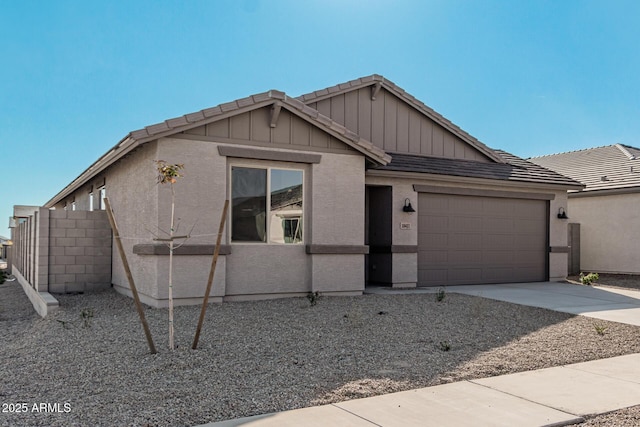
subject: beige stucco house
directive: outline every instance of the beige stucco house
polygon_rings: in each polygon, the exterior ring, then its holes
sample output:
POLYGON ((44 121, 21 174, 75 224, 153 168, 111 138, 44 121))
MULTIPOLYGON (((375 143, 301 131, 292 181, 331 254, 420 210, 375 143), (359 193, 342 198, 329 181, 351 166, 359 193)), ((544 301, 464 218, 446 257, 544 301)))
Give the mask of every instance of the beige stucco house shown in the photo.
POLYGON ((640 274, 640 149, 626 145, 616 144, 607 146, 533 158, 530 161, 560 173, 584 184, 584 190, 570 190, 569 195, 567 215, 571 223, 579 224, 580 250, 580 267, 582 271, 640 274))
MULTIPOLYGON (((580 188, 578 182, 499 150, 491 149, 382 76, 372 75, 294 98, 273 90, 186 115, 131 132, 46 204, 49 209, 101 210, 105 194, 112 204, 141 298, 147 305, 167 305, 167 247, 153 240, 152 232, 169 229, 170 188, 156 184, 155 160, 185 164, 185 176, 175 184, 180 231, 192 235, 175 258, 174 296, 180 304, 198 303, 204 292, 223 203, 228 198, 231 205, 211 297, 215 301, 303 295, 312 292, 340 295, 361 295, 368 283, 402 287, 558 280, 567 276, 567 222, 556 217, 559 208, 567 209, 567 191, 580 188)), ((128 282, 118 255, 114 251, 111 282, 119 292, 129 294, 128 282)))

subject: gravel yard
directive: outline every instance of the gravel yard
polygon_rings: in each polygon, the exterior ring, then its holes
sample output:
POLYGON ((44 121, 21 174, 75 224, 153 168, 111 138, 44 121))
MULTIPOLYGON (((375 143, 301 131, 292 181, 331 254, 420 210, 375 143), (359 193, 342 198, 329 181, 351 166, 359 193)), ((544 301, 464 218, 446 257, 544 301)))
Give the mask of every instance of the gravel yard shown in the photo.
MULTIPOLYGON (((58 296, 62 308, 44 320, 37 316, 17 282, 0 284, 0 355, 1 365, 0 404, 27 404, 27 412, 0 413, 0 426, 191 426, 214 421, 321 404, 473 378, 478 378, 640 352, 640 327, 603 321, 448 292, 440 303, 434 294, 398 295, 367 295, 359 297, 321 298, 314 307, 304 298, 210 305, 197 350, 190 350, 200 307, 176 307, 176 335, 179 348, 172 353, 167 347, 167 309, 145 309, 159 354, 150 355, 132 300, 111 291, 93 294, 58 296), (58 412, 37 412, 41 403, 58 404, 58 412)), ((637 408, 606 415, 614 420, 595 417, 588 425, 637 425, 637 408)))

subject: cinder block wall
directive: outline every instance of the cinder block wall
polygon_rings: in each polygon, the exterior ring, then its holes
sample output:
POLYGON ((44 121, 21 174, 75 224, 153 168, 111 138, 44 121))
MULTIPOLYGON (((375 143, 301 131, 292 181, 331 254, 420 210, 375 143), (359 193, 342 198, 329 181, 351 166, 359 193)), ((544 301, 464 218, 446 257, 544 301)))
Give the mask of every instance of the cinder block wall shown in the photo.
POLYGON ((49 257, 48 284, 49 292, 59 293, 92 291, 111 287, 111 256, 112 234, 107 215, 105 211, 77 211, 51 210, 49 224, 49 257))

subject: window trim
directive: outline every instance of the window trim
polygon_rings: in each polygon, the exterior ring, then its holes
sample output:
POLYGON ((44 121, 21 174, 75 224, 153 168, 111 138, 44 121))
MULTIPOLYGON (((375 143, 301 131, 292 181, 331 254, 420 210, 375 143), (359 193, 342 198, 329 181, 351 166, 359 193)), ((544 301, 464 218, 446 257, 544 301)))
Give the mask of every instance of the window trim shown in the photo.
POLYGON ((103 185, 98 188, 98 210, 106 210, 106 206, 104 202, 104 198, 106 197, 106 185, 103 185), (103 194, 104 192, 104 196, 103 198, 103 194))
POLYGON ((300 247, 304 247, 306 235, 306 212, 305 208, 306 192, 306 171, 303 167, 264 165, 241 162, 231 162, 228 168, 228 191, 230 202, 228 215, 230 220, 227 222, 228 236, 228 243, 234 245, 270 245, 300 247), (266 241, 235 241, 232 239, 233 233, 233 191, 232 172, 234 167, 266 170, 266 197, 265 206, 266 210, 265 231, 266 241), (271 170, 281 170, 302 172, 302 212, 300 216, 302 223, 302 241, 295 243, 283 243, 271 241, 271 226, 270 222, 271 202, 271 170))

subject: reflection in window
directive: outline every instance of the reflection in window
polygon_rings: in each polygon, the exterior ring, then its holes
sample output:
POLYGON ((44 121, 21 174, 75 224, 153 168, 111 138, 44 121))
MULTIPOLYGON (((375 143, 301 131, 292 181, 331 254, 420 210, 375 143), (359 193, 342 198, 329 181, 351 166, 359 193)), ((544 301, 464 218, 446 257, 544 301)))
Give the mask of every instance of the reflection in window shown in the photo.
POLYGON ((269 169, 238 167, 232 167, 232 241, 240 242, 303 243, 303 226, 302 222, 303 212, 303 172, 299 170, 269 169))
POLYGON ((267 181, 266 170, 252 168, 232 167, 232 241, 261 242, 265 242, 266 220, 266 191, 267 181))
POLYGON ((99 210, 106 210, 106 206, 104 202, 104 198, 106 197, 106 188, 107 187, 103 186, 99 188, 98 193, 99 193, 98 198, 98 206, 99 210))
POLYGON ((271 169, 271 177, 270 228, 269 233, 270 241, 276 243, 302 243, 302 237, 302 171, 271 169))

